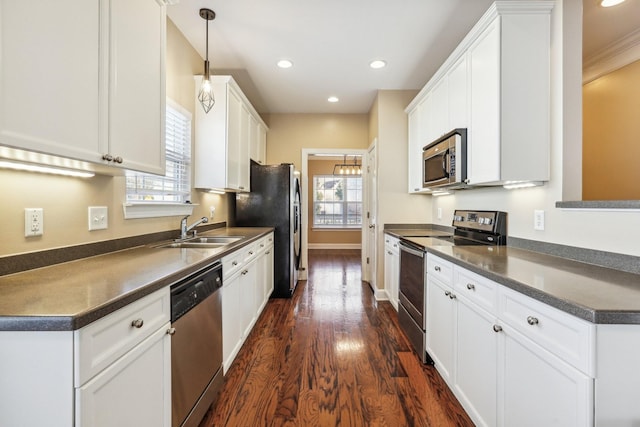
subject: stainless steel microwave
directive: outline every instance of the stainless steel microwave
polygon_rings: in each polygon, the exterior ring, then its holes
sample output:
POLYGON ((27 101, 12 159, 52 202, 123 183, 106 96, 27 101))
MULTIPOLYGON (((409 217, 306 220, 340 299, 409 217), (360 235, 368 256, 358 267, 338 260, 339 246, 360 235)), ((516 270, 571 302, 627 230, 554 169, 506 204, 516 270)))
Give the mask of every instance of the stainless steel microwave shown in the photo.
POLYGON ((423 188, 435 189, 438 188, 450 188, 450 189, 466 187, 467 179, 467 129, 463 128, 457 128, 442 136, 423 148, 423 160, 422 164, 423 180, 422 184, 423 188))

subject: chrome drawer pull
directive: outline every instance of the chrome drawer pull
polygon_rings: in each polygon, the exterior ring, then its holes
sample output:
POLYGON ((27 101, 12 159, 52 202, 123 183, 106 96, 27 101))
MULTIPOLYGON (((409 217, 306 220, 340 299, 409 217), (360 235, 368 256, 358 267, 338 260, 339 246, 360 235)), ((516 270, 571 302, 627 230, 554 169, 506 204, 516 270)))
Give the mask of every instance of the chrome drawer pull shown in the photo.
POLYGON ((167 334, 172 336, 176 333, 176 329, 172 327, 173 328, 169 328, 166 332, 167 334))
POLYGON ((445 296, 446 296, 450 297, 451 293, 450 291, 445 291, 445 296))
POLYGON ((493 325, 493 331, 497 333, 502 331, 504 329, 499 325, 493 325))
POLYGON ((449 298, 452 299, 452 300, 457 298, 455 294, 451 293, 450 292, 449 298))
POLYGON ((144 324, 143 319, 139 318, 139 319, 134 320, 131 322, 131 326, 137 328, 141 328, 143 325, 144 324))
POLYGON ((438 266, 436 266, 434 267, 435 271, 440 272, 441 270, 442 269, 438 266))
POLYGON ((471 283, 468 283, 466 286, 468 290, 475 290, 475 285, 471 283))
POLYGON ((527 319, 528 324, 531 325, 536 325, 540 322, 539 321, 536 317, 530 316, 528 316, 527 319))
POLYGON ((238 264, 238 262, 237 261, 233 261, 232 264, 233 266, 237 266, 238 264))

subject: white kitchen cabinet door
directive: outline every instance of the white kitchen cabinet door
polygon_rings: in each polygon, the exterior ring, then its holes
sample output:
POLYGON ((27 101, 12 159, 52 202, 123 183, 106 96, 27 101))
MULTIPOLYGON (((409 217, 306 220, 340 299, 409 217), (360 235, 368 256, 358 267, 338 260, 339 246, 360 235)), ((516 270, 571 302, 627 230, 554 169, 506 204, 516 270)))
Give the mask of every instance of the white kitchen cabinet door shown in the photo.
POLYGON ((238 190, 247 192, 250 191, 250 136, 249 129, 252 116, 244 102, 241 106, 240 142, 239 147, 240 151, 238 157, 238 190))
POLYGON ((593 380, 587 376, 537 345, 507 325, 503 325, 503 331, 499 337, 498 404, 499 426, 540 427, 576 427, 593 425, 593 380))
POLYGON ((109 69, 109 94, 108 147, 104 151, 123 158, 122 165, 123 168, 165 175, 165 142, 164 138, 165 114, 165 40, 166 23, 165 7, 156 0, 110 0, 109 51, 110 62, 109 69))
POLYGON ((420 145, 420 113, 421 105, 419 105, 408 114, 408 192, 411 193, 416 193, 422 191, 422 148, 420 145))
POLYGON ((456 395, 467 412, 477 426, 496 426, 497 414, 496 408, 497 400, 497 381, 498 335, 493 328, 496 323, 496 318, 471 302, 459 297, 457 307, 455 389, 456 395))
POLYGON ((253 261, 246 265, 240 275, 240 293, 241 329, 243 340, 248 336, 257 319, 256 300, 257 298, 261 298, 261 294, 259 295, 256 294, 257 271, 257 263, 253 261))
POLYGON ((267 131, 266 127, 261 124, 258 124, 258 147, 257 162, 261 164, 267 164, 266 157, 266 149, 267 135, 267 131))
POLYGON ((432 129, 430 133, 431 137, 426 141, 424 145, 428 144, 451 130, 449 124, 449 111, 448 82, 447 78, 441 78, 431 90, 431 107, 430 112, 431 118, 429 122, 432 129))
POLYGON ((427 303, 426 314, 427 318, 426 331, 426 348, 428 353, 434 361, 436 369, 450 386, 453 387, 454 381, 453 373, 455 358, 455 315, 456 305, 450 287, 443 284, 427 275, 427 303))
POLYGON ((115 362, 76 391, 76 427, 102 427, 125 426, 148 427, 171 427, 171 376, 170 337, 167 333, 171 323, 167 324, 115 362))
POLYGON ((264 292, 265 304, 267 303, 273 292, 274 288, 274 252, 273 245, 267 247, 264 256, 265 261, 264 280, 264 292))
POLYGON ((222 315, 223 337, 223 363, 225 375, 230 367, 242 344, 241 311, 241 286, 240 273, 228 279, 224 278, 222 293, 222 315))
MULTIPOLYGON (((226 150, 227 154, 226 163, 226 183, 216 183, 216 187, 240 190, 241 162, 240 157, 243 151, 241 146, 246 143, 242 139, 245 134, 241 128, 243 124, 243 114, 245 113, 240 96, 232 89, 228 87, 228 103, 227 107, 228 113, 226 150)), ((219 160, 224 161, 224 159, 219 160)))
POLYGON ((499 181, 501 161, 500 152, 500 94, 500 21, 498 17, 478 38, 469 49, 469 55, 471 74, 470 107, 471 114, 470 127, 468 131, 468 175, 470 184, 499 181))
POLYGON ((468 111, 469 107, 468 98, 468 76, 469 78, 467 55, 465 54, 455 63, 447 74, 448 86, 448 106, 449 112, 448 131, 458 128, 468 128, 468 111))
POLYGON ((101 68, 103 59, 100 54, 101 3, 97 1, 65 0, 54 2, 46 0, 17 1, 13 0, 1 0, 0 5, 0 50, 2 57, 0 64, 0 144, 30 150, 73 158, 100 161, 101 144, 99 129, 101 109, 101 68))
POLYGON ((389 235, 385 235, 384 278, 384 285, 390 301, 394 308, 398 311, 399 285, 399 268, 400 263, 399 254, 398 239, 389 235))
POLYGON ((108 2, 69 0, 54 2, 39 0, 24 2, 5 0, 0 3, 0 48, 3 57, 0 63, 0 144, 21 149, 140 171, 165 174, 164 128, 165 102, 165 6, 154 0, 131 1, 115 0, 108 2))

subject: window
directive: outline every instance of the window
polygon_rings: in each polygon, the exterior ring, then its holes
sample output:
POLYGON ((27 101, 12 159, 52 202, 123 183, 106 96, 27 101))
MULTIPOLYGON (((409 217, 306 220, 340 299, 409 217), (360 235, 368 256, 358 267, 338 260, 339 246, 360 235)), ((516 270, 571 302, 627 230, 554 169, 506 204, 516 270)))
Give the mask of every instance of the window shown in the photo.
POLYGON ((191 113, 167 98, 166 111, 166 175, 162 176, 144 173, 126 171, 126 198, 129 203, 145 202, 156 203, 183 203, 190 200, 191 194, 191 113))
POLYGON ((313 223, 314 227, 337 228, 359 228, 362 223, 362 176, 352 176, 316 175, 313 179, 313 186, 314 190, 313 201, 314 206, 313 223))

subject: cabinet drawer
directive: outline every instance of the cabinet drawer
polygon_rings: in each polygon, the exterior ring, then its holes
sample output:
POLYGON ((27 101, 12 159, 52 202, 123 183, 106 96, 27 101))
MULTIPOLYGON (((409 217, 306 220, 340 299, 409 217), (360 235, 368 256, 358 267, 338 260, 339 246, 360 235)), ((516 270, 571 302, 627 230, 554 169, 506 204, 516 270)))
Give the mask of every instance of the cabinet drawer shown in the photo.
POLYGON ((243 262, 246 264, 252 261, 257 257, 258 251, 258 243, 254 242, 240 249, 243 258, 243 262))
POLYGON ((497 296, 498 284, 486 278, 459 267, 454 267, 454 288, 458 295, 462 295, 471 301, 477 304, 489 312, 495 315, 497 311, 497 296))
POLYGON ((240 249, 222 258, 223 274, 223 283, 239 271, 242 266, 244 262, 244 250, 240 249))
POLYGON ((74 332, 74 355, 76 362, 74 366, 75 372, 74 378, 75 387, 79 387, 142 341, 154 333, 164 324, 170 321, 170 289, 166 287, 136 301, 74 332), (138 327, 134 326, 132 322, 142 320, 142 326, 138 327))
POLYGON ((436 256, 428 252, 427 257, 427 274, 431 275, 447 285, 452 286, 453 280, 453 264, 450 262, 436 256))
POLYGON ((506 323, 533 341, 581 371, 592 377, 594 376, 594 356, 595 325, 580 319, 512 290, 502 287, 499 291, 499 317, 506 323))
POLYGON ((395 237, 385 234, 385 249, 386 251, 390 251, 394 254, 398 254, 399 252, 399 239, 395 237))

